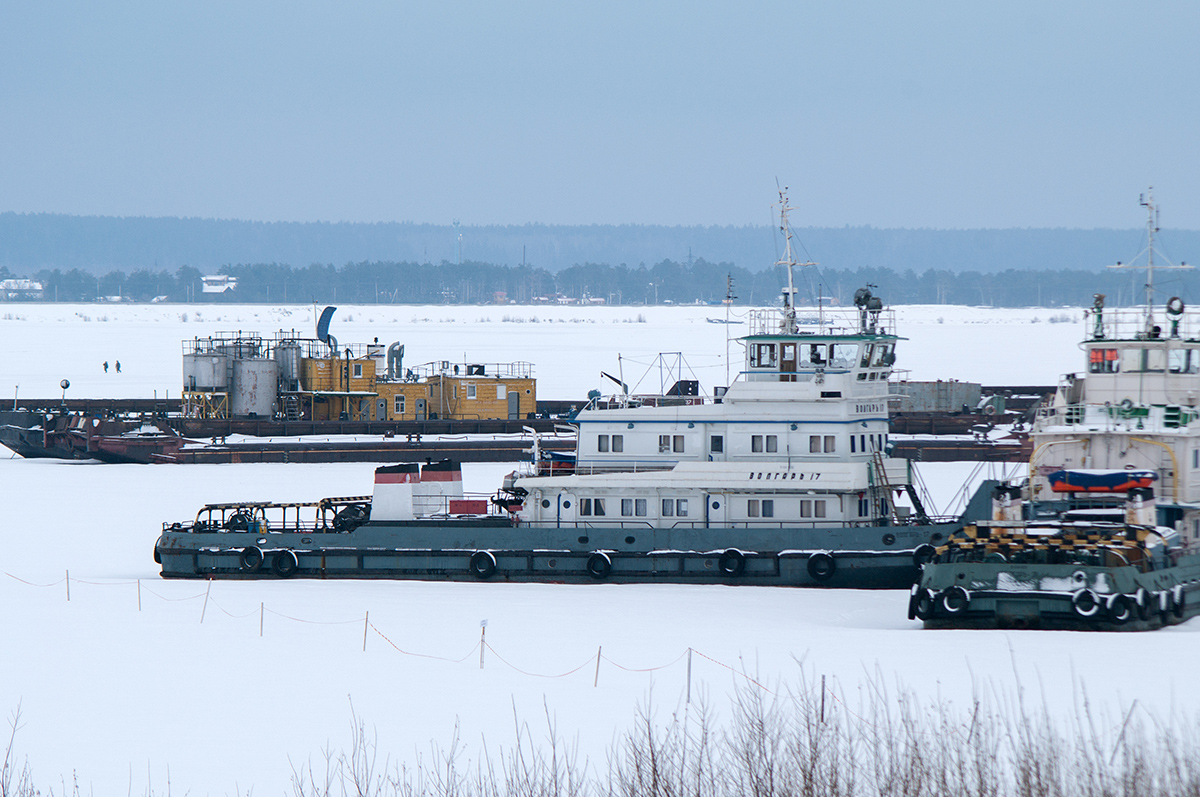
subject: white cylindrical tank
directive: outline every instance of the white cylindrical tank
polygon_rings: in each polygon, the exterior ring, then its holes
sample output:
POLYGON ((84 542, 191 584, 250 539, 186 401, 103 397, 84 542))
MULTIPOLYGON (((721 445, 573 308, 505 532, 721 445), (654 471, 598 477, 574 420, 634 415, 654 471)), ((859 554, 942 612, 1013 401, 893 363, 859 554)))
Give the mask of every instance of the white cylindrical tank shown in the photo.
POLYGON ((231 387, 230 410, 233 417, 244 417, 253 416, 271 418, 275 412, 277 400, 279 365, 274 359, 238 359, 233 361, 233 383, 231 387))
POLYGON ((216 353, 210 352, 187 354, 183 354, 183 386, 185 390, 214 391, 224 391, 228 385, 228 356, 222 353, 216 353))
POLYGON ((281 389, 287 391, 296 391, 300 389, 300 374, 301 348, 299 343, 295 341, 284 341, 277 344, 274 348, 274 358, 279 366, 279 380, 281 389))

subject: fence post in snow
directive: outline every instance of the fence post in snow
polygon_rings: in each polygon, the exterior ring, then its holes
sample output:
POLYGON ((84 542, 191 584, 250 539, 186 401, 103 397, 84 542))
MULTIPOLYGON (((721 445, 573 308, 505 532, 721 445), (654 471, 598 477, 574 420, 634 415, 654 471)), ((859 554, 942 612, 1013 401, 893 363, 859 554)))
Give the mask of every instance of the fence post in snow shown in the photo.
POLYGON ((212 581, 213 580, 209 579, 207 584, 204 602, 202 609, 202 614, 200 619, 200 623, 203 623, 206 611, 207 604, 209 599, 209 595, 211 588, 212 581))
POLYGON ((480 650, 480 661, 479 666, 481 670, 484 669, 484 652, 486 644, 485 639, 486 629, 488 620, 483 619, 480 624, 481 629, 480 650))
POLYGON ((598 677, 600 666, 600 662, 602 650, 602 646, 598 646, 594 682, 594 687, 598 686, 598 677))
POLYGON ((65 571, 66 596, 66 599, 69 603, 70 599, 69 577, 69 569, 65 571))
POLYGON ((692 649, 689 647, 687 651, 687 692, 686 703, 690 704, 691 687, 692 679, 692 649))
POLYGON ((825 720, 825 675, 822 675, 821 684, 821 695, 820 718, 820 722, 823 724, 825 720))
POLYGON ((363 651, 364 652, 366 651, 367 639, 369 623, 369 610, 365 612, 364 620, 363 651))
POLYGON ((140 586, 140 577, 137 581, 137 597, 138 611, 141 612, 142 610, 142 606, 140 586))

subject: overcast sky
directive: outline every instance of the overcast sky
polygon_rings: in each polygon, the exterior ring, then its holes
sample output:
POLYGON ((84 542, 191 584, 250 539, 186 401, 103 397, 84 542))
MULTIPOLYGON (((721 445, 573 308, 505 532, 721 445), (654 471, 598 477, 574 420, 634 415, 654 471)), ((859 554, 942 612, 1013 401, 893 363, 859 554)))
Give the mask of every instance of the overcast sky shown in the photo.
POLYGON ((767 224, 777 178, 791 187, 798 225, 908 227, 1133 227, 1143 222, 1136 195, 1152 183, 1163 208, 1163 227, 1200 228, 1200 3, 935 3, 477 2, 178 2, 110 3, 0 0, 0 211, 292 220, 511 223, 767 224))

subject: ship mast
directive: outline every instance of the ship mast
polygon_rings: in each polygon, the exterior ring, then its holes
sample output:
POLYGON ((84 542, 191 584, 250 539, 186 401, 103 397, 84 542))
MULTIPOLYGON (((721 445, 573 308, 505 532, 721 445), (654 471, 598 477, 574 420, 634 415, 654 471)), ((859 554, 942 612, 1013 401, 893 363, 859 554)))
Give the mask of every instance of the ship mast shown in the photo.
MULTIPOLYGON (((787 270, 788 283, 784 296, 783 319, 781 325, 783 334, 798 334, 798 329, 796 321, 795 300, 795 292, 793 270, 795 266, 812 266, 817 264, 809 260, 803 263, 797 262, 792 248, 792 235, 787 214, 794 209, 788 205, 787 190, 786 186, 779 189, 780 201, 780 228, 785 240, 785 250, 782 258, 775 264, 785 266, 787 270)), ((819 314, 822 309, 818 307, 819 314)))
MULTIPOLYGON (((1160 229, 1158 225, 1159 217, 1159 210, 1153 199, 1153 189, 1151 185, 1146 195, 1139 195, 1139 204, 1147 210, 1147 230, 1148 242, 1146 250, 1147 260, 1145 266, 1138 266, 1131 263, 1118 263, 1107 267, 1116 269, 1145 268, 1146 272, 1145 295, 1145 325, 1144 334, 1151 335, 1155 329, 1153 304, 1155 257, 1155 235, 1160 229)), ((1177 266, 1166 261, 1168 265, 1158 265, 1159 269, 1188 269, 1193 268, 1184 262, 1177 266)), ((1166 257, 1160 258, 1165 261, 1166 257)))

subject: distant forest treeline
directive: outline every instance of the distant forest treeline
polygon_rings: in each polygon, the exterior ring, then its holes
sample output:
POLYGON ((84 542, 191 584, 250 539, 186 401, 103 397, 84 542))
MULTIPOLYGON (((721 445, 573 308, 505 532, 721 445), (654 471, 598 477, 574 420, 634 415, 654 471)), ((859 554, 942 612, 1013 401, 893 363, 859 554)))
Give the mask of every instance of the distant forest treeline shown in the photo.
MULTIPOLYGON (((240 263, 418 263, 437 270, 439 263, 488 263, 513 266, 524 264, 556 274, 580 263, 628 264, 630 268, 667 261, 686 262, 701 258, 710 263, 730 263, 758 273, 777 260, 782 243, 764 204, 763 226, 563 225, 444 225, 401 223, 260 222, 187 218, 130 218, 0 213, 0 266, 21 274, 57 269, 100 276, 115 270, 176 273, 185 264, 211 275, 224 265, 240 263)), ((870 268, 922 274, 931 271, 998 273, 1009 270, 1094 269, 1117 260, 1129 261, 1142 247, 1142 229, 885 229, 870 227, 821 228, 794 226, 802 257, 810 257, 826 268, 870 268)), ((1159 239, 1167 255, 1177 260, 1200 260, 1200 230, 1167 229, 1159 239)), ((1131 228, 1138 223, 1140 213, 1130 212, 1131 228)))
MULTIPOLYGON (((787 277, 780 266, 756 272, 728 263, 662 261, 651 267, 596 264, 577 265, 554 273, 542 268, 476 263, 365 262, 297 268, 278 264, 235 265, 219 269, 239 281, 236 290, 223 294, 202 294, 199 269, 111 271, 99 278, 79 269, 16 274, 0 266, 0 278, 29 277, 43 283, 45 301, 77 302, 117 296, 140 303, 161 296, 172 302, 289 303, 489 304, 499 301, 527 304, 542 299, 601 299, 611 304, 718 303, 726 296, 726 275, 731 275, 737 304, 768 305, 777 301, 787 277)), ((1009 307, 1089 305, 1095 292, 1108 294, 1110 304, 1130 304, 1143 300, 1143 270, 1009 270, 997 273, 927 269, 921 273, 880 268, 838 269, 798 268, 796 278, 801 303, 814 302, 820 294, 847 305, 856 289, 870 283, 888 304, 959 304, 1009 307)), ((1163 296, 1177 295, 1200 302, 1200 272, 1188 270, 1159 272, 1156 283, 1163 296)))

